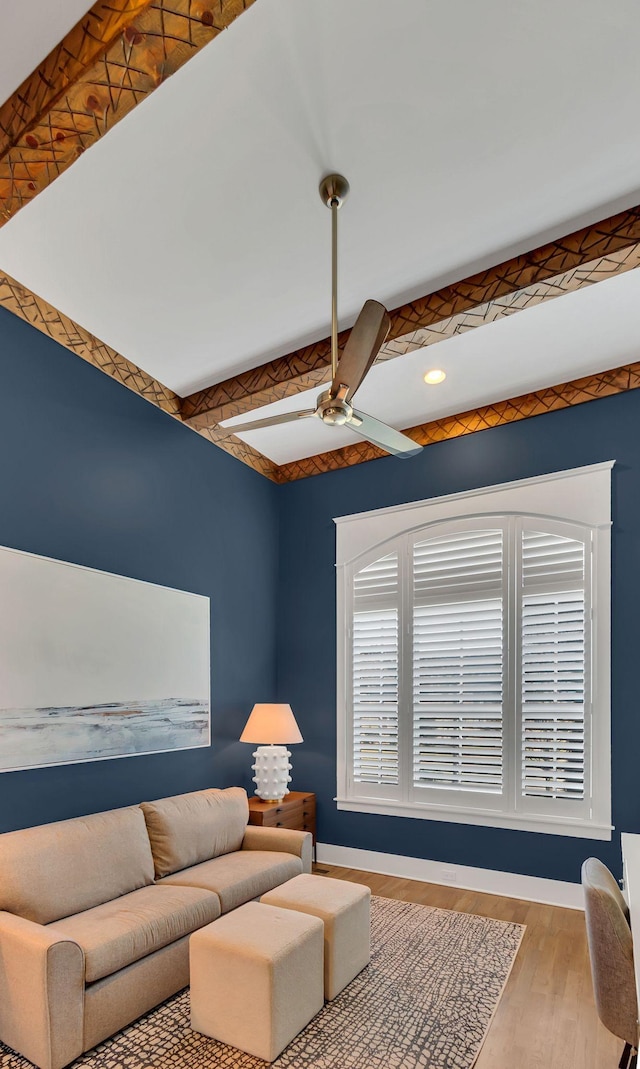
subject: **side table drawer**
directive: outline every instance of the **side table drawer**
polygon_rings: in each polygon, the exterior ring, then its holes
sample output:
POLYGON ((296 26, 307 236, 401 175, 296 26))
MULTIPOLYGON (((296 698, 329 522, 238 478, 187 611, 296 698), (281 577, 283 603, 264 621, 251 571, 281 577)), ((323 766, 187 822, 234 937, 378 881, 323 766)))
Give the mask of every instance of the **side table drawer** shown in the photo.
POLYGON ((266 825, 267 821, 269 826, 282 827, 297 830, 315 830, 315 804, 305 806, 301 804, 293 806, 273 807, 273 811, 269 815, 268 821, 264 820, 266 825))
POLYGON ((249 822, 267 827, 283 828, 287 829, 310 832, 313 836, 315 845, 316 831, 316 800, 314 794, 305 795, 301 792, 292 792, 291 796, 285 798, 281 803, 266 805, 252 801, 250 803, 249 822))

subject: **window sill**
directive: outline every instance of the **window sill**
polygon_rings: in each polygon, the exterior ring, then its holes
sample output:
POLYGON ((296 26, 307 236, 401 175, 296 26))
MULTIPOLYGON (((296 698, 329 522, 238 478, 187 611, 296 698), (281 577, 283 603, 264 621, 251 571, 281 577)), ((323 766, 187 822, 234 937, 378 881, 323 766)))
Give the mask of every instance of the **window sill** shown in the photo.
POLYGON ((608 824, 529 815, 517 816, 504 813, 454 807, 408 805, 380 799, 341 799, 336 800, 338 810, 396 816, 490 827, 607 841, 611 840, 613 827, 608 824))

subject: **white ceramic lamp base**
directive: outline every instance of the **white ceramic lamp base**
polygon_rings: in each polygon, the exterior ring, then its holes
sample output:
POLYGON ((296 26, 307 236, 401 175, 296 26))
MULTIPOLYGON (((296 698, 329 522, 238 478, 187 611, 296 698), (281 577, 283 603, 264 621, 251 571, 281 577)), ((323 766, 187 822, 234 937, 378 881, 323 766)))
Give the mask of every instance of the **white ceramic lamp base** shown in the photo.
POLYGON ((253 781, 256 785, 255 795, 266 801, 280 801, 288 792, 288 785, 291 781, 290 771, 292 766, 289 762, 292 753, 283 745, 260 745, 254 753, 255 762, 252 767, 254 772, 253 781))

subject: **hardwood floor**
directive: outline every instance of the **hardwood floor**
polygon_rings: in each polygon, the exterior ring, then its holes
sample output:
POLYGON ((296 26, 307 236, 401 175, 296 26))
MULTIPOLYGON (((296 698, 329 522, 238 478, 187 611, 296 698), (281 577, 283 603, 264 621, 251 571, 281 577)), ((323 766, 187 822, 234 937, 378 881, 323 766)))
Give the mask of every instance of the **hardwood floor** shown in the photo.
POLYGON ((624 1044, 601 1026, 594 1006, 583 913, 578 911, 468 891, 456 887, 436 885, 320 864, 314 871, 333 877, 367 884, 375 895, 527 924, 526 932, 503 995, 474 1069, 617 1069, 624 1044))

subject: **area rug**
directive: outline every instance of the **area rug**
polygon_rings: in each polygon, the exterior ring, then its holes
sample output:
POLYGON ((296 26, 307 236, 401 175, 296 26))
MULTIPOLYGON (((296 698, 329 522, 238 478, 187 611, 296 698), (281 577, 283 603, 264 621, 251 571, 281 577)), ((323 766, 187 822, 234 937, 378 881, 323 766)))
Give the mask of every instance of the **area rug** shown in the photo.
MULTIPOLYGON (((474 1064, 500 998, 524 932, 524 926, 375 896, 372 900, 372 956, 370 965, 332 1002, 328 1003, 273 1064, 273 1069, 469 1069, 474 1064)), ((269 1064, 189 1030, 189 993, 185 990, 73 1063, 75 1069, 263 1069, 269 1064)), ((0 1045, 0 1069, 30 1069, 29 1062, 0 1045)))

